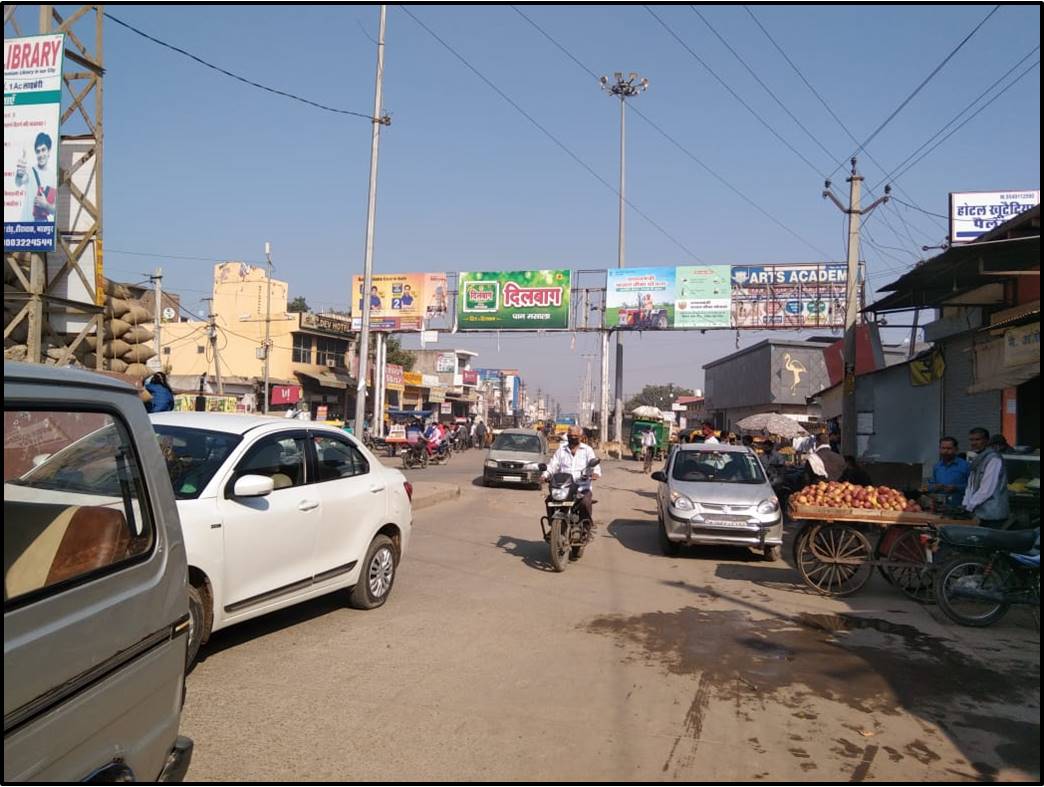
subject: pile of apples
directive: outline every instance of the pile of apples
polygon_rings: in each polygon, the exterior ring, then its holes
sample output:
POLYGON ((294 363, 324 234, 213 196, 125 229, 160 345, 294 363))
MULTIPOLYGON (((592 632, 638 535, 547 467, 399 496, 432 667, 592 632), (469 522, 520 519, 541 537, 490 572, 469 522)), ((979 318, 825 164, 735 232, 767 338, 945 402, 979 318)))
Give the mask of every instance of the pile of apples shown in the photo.
POLYGON ((863 486, 845 482, 821 482, 806 487, 793 496, 793 501, 799 505, 816 507, 864 509, 881 511, 918 512, 922 510, 917 502, 908 500, 900 491, 884 486, 863 486))

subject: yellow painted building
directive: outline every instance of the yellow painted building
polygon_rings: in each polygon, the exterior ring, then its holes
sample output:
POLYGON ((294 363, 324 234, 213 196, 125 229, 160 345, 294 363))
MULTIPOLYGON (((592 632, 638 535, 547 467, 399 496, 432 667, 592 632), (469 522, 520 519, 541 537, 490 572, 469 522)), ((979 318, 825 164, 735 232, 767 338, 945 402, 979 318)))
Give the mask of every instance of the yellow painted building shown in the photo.
POLYGON ((354 384, 348 373, 347 362, 354 335, 347 317, 288 312, 288 283, 272 278, 270 313, 266 289, 268 277, 266 268, 228 261, 214 267, 212 311, 215 317, 213 330, 205 320, 162 324, 161 361, 176 389, 193 390, 202 375, 214 388, 219 370, 224 388, 247 397, 257 392, 256 409, 260 410, 264 367, 263 352, 266 318, 270 318, 270 372, 272 409, 281 411, 302 401, 314 416, 341 417, 354 406, 354 384))

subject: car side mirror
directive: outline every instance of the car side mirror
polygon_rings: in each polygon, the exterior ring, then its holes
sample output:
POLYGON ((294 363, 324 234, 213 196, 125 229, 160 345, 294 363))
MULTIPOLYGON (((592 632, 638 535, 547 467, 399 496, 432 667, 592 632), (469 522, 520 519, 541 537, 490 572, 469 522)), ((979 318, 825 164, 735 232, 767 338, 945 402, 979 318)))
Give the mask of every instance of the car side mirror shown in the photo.
POLYGON ((547 464, 545 463, 540 463, 539 465, 538 463, 538 468, 541 472, 545 472, 547 469, 547 464))
POLYGON ((594 468, 600 464, 600 459, 596 458, 592 458, 587 465, 588 469, 594 468))
POLYGON ((651 474, 651 478, 658 482, 667 483, 667 477, 663 471, 656 471, 651 474))
POLYGON ((249 474, 241 477, 236 481, 233 490, 233 496, 238 497, 259 497, 266 496, 272 493, 274 489, 274 483, 271 477, 260 475, 249 474))

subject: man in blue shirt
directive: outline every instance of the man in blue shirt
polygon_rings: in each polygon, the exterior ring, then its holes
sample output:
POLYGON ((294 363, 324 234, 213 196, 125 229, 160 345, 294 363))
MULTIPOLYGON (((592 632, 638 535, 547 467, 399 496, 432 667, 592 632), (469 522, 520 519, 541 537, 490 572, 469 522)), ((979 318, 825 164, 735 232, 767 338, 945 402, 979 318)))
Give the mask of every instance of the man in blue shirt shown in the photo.
POLYGON ((940 461, 934 465, 928 487, 929 493, 946 493, 946 505, 955 507, 960 506, 967 486, 970 472, 970 466, 968 462, 958 456, 958 443, 955 438, 947 436, 940 440, 939 449, 940 461))

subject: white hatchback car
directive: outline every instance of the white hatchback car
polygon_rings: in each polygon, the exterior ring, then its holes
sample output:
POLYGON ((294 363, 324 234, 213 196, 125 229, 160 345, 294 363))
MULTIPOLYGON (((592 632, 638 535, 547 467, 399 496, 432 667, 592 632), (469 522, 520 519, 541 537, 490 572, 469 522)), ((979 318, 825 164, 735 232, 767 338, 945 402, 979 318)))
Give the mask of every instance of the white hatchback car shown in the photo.
POLYGON ((412 525, 412 487, 398 470, 385 467, 365 447, 345 432, 330 426, 261 416, 166 412, 150 416, 168 465, 188 556, 190 621, 189 664, 211 632, 338 589, 351 588, 348 601, 354 608, 371 609, 382 605, 390 594, 399 562, 406 552, 412 525))

